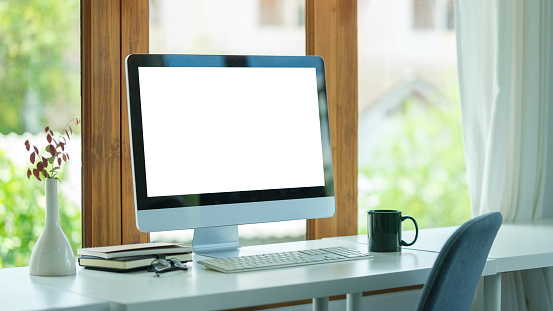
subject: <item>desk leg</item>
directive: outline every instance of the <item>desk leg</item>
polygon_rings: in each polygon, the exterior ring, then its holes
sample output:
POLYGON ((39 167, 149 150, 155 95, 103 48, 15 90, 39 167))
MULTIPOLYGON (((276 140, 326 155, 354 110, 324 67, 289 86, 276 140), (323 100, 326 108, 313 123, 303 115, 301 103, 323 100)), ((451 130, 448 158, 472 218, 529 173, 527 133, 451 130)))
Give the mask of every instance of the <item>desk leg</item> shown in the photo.
POLYGON ((327 297, 319 297, 317 298, 313 298, 313 311, 328 311, 329 309, 329 298, 327 297))
POLYGON ((362 304, 362 293, 351 293, 346 295, 346 311, 357 311, 361 310, 362 304))
POLYGON ((497 273, 497 274, 484 277, 484 309, 488 310, 501 311, 501 273, 497 273))

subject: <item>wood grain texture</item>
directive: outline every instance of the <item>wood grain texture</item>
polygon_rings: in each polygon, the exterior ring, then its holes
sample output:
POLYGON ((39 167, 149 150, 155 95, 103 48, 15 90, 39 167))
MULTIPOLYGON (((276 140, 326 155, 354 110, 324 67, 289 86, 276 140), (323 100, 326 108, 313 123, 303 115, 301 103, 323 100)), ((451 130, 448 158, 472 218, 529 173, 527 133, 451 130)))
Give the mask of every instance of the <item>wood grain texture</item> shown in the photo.
POLYGON ((83 174, 82 179, 83 189, 82 215, 83 221, 83 247, 121 244, 121 188, 120 115, 120 22, 120 1, 100 0, 81 0, 82 44, 82 86, 83 174))
POLYGON ((308 220, 307 239, 314 239, 333 236, 353 235, 357 233, 357 151, 358 101, 357 13, 357 0, 306 0, 306 49, 307 55, 320 55, 325 61, 326 77, 334 171, 337 213, 333 218, 308 220))
POLYGON ((149 241, 149 234, 142 233, 137 229, 135 215, 134 198, 130 149, 130 140, 126 85, 125 66, 125 58, 132 53, 148 53, 149 49, 149 4, 148 0, 122 0, 121 5, 121 46, 120 65, 121 79, 120 83, 121 91, 121 110, 120 120, 121 128, 121 164, 122 188, 121 197, 122 219, 122 243, 125 244, 145 242, 149 241))

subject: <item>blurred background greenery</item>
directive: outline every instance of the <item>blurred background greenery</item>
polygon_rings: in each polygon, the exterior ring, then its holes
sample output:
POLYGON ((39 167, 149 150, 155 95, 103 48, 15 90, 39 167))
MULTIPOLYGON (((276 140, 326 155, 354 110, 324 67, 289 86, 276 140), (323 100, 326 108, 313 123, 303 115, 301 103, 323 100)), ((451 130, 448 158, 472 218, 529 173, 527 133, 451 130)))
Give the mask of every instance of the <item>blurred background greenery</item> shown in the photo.
MULTIPOLYGON (((410 215, 416 218, 420 228, 426 228, 459 225, 470 218, 470 204, 462 141, 460 106, 455 100, 445 102, 441 105, 433 105, 413 99, 404 102, 400 111, 395 114, 400 126, 387 133, 381 140, 373 154, 373 160, 359 169, 360 180, 359 201, 358 230, 360 234, 367 234, 367 211, 373 209, 397 209, 402 210, 403 215, 410 215)), ((406 221, 405 230, 415 228, 406 221)))
MULTIPOLYGON (((25 149, 23 136, 18 139, 14 134, 30 137, 42 132, 48 124, 54 131, 61 130, 70 119, 80 116, 80 0, 0 0, 0 102, 0 199, 0 267, 24 266, 28 264, 32 249, 44 226, 45 198, 45 183, 27 179, 26 175, 28 154, 25 149)), ((75 252, 81 244, 81 226, 80 199, 80 167, 76 175, 63 171, 60 177, 59 196, 60 223, 75 252)), ((80 166, 80 147, 78 138, 74 143, 78 149, 70 154, 72 162, 80 166)), ((34 142, 40 149, 45 141, 41 134, 34 142)))
MULTIPOLYGON (((470 218, 469 192, 465 166, 461 124, 456 35, 454 17, 454 1, 446 0, 413 1, 409 0, 358 0, 359 109, 358 154, 358 233, 366 234, 367 211, 371 209, 397 209, 416 218, 420 228, 427 228, 459 225, 470 218)), ((412 229, 410 222, 405 222, 404 229, 412 229)))
MULTIPOLYGON (((0 183, 0 219, 4 220, 0 227, 0 268, 4 267, 23 266, 28 265, 32 250, 44 227, 45 215, 45 183, 27 179, 25 172, 25 168, 17 165, 8 157, 6 151, 0 149, 0 183)), ((69 200, 63 191, 59 191, 58 202, 59 206, 60 224, 72 246, 74 251, 81 246, 81 218, 80 207, 69 200)), ((63 182, 65 176, 61 174, 59 179, 63 182)))
POLYGON ((80 8, 78 0, 0 0, 0 84, 2 88, 0 95, 0 105, 2 109, 0 116, 0 133, 7 134, 13 132, 19 134, 26 132, 37 133, 47 125, 60 130, 71 118, 80 117, 80 25, 80 8))

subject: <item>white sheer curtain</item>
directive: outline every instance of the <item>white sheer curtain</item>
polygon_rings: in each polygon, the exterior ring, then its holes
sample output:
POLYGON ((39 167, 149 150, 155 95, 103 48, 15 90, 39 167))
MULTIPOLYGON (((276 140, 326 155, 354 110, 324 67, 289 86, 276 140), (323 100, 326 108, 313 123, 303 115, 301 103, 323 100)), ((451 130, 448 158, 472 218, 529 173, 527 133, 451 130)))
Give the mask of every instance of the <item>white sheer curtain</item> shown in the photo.
MULTIPOLYGON (((465 152, 473 216, 492 211, 501 211, 505 222, 514 222, 541 218, 544 213, 544 208, 551 209, 551 205, 544 207, 545 176, 547 159, 548 111, 551 68, 550 64, 551 12, 551 0, 455 0, 459 71, 465 152)), ((538 269, 530 271, 503 274, 502 279, 502 310, 553 310, 553 280, 550 269, 538 269)))

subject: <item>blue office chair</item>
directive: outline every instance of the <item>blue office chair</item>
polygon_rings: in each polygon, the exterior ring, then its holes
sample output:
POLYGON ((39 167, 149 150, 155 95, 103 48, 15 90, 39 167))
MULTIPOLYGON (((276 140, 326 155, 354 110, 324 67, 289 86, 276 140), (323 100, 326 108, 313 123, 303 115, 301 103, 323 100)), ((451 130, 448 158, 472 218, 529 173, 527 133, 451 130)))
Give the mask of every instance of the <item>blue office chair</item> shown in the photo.
POLYGON ((460 310, 471 310, 472 303, 479 280, 493 242, 501 225, 502 217, 499 211, 483 215, 470 220, 457 229, 445 244, 440 252, 427 281, 423 288, 416 310, 420 311, 445 310, 449 311, 460 310))

